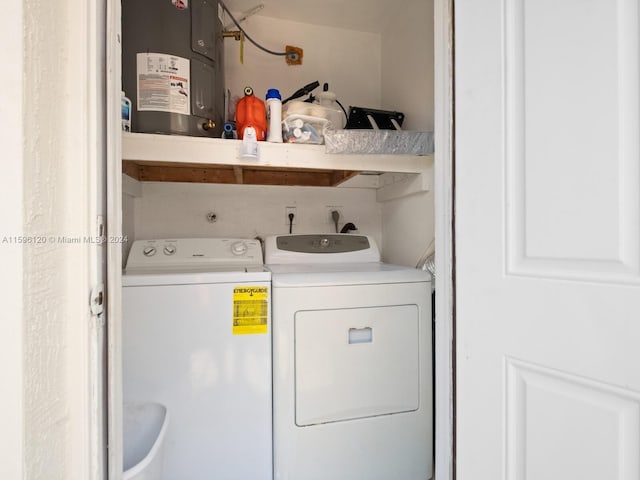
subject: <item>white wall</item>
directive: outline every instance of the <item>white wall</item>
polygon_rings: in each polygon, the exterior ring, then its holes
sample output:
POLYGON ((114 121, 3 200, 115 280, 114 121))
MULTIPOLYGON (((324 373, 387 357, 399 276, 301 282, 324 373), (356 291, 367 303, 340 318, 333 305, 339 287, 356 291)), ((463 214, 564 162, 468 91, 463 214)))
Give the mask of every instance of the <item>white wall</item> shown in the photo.
POLYGON ((433 217, 434 197, 433 192, 425 192, 408 196, 403 198, 382 203, 383 244, 385 247, 383 253, 383 260, 390 263, 415 267, 434 236, 434 226, 433 217))
POLYGON ((5 12, 0 20, 0 43, 3 47, 0 55, 5 83, 12 87, 0 89, 0 141, 5 159, 0 177, 0 227, 0 263, 2 270, 0 277, 0 299, 2 303, 2 320, 0 324, 0 383, 3 391, 0 412, 0 479, 23 479, 23 441, 24 437, 23 420, 24 405, 23 384, 23 286, 21 281, 23 274, 23 245, 12 241, 23 234, 23 147, 22 98, 23 14, 22 3, 18 2, 5 12))
POLYGON ((326 206, 339 206, 345 217, 339 221, 339 229, 347 222, 353 222, 358 228, 359 233, 373 235, 377 242, 381 242, 380 206, 375 202, 375 190, 354 188, 253 186, 148 182, 142 184, 142 196, 135 199, 135 234, 138 239, 184 237, 253 237, 279 233, 289 233, 284 207, 296 206, 293 233, 304 233, 335 232, 335 226, 327 220, 329 216, 326 206), (206 218, 207 212, 215 212, 218 220, 214 223, 209 223, 206 218))
MULTIPOLYGON (((25 249, 24 281, 25 293, 25 355, 24 359, 25 375, 24 384, 26 401, 25 410, 25 477, 30 478, 44 478, 45 472, 52 478, 63 478, 72 472, 71 459, 72 422, 69 413, 71 402, 67 385, 69 372, 68 355, 69 342, 67 324, 69 316, 68 279, 65 265, 71 258, 63 245, 54 242, 29 246, 25 249)), ((67 107, 61 100, 61 92, 68 91, 65 65, 60 69, 60 58, 69 54, 65 29, 59 28, 58 23, 66 20, 58 2, 43 3, 32 0, 24 2, 26 18, 25 53, 25 114, 38 111, 38 116, 25 138, 25 179, 32 180, 25 183, 25 234, 46 238, 66 235, 66 196, 73 188, 66 177, 67 173, 65 142, 72 127, 65 117, 67 107)))
MULTIPOLYGON (((24 430, 23 454, 24 476, 7 478, 83 480, 98 477, 98 466, 92 457, 97 445, 95 424, 91 420, 96 410, 91 398, 90 366, 92 359, 89 344, 91 321, 89 306, 91 252, 95 247, 82 242, 69 244, 59 239, 96 235, 95 196, 97 145, 101 144, 97 127, 97 63, 98 25, 105 22, 96 9, 101 2, 81 2, 25 0, 22 4, 24 11, 24 36, 23 117, 10 118, 25 128, 23 151, 24 179, 23 199, 14 198, 14 205, 23 202, 23 226, 25 236, 33 241, 24 246, 23 305, 23 377, 24 409, 20 419, 24 430)), ((11 436, 13 431, 3 431, 1 436, 11 436)))
POLYGON ((284 58, 264 53, 245 41, 244 64, 239 63, 239 43, 230 38, 225 39, 225 64, 226 86, 235 95, 241 95, 245 86, 252 86, 257 96, 264 99, 267 88, 278 88, 284 99, 303 86, 317 80, 321 83, 313 94, 321 93, 323 83, 329 83, 330 90, 336 93, 340 102, 347 108, 351 105, 365 107, 380 108, 381 98, 381 58, 380 35, 282 20, 256 15, 243 23, 243 28, 260 44, 272 50, 284 51, 285 45, 297 46, 304 49, 303 65, 297 66, 288 66, 284 58))
MULTIPOLYGON (((396 15, 382 35, 382 89, 383 109, 402 111, 405 115, 405 122, 402 128, 409 130, 434 131, 434 47, 433 0, 420 0, 406 3, 406 8, 396 9, 396 15)), ((433 192, 428 192, 385 203, 382 210, 384 257, 385 261, 410 266, 414 266, 434 236, 434 213, 433 192)))
POLYGON ((415 0, 408 2, 396 11, 387 28, 382 34, 381 44, 382 74, 381 91, 383 109, 402 111, 405 115, 405 122, 402 128, 408 130, 433 131, 434 125, 434 47, 433 0, 415 0))

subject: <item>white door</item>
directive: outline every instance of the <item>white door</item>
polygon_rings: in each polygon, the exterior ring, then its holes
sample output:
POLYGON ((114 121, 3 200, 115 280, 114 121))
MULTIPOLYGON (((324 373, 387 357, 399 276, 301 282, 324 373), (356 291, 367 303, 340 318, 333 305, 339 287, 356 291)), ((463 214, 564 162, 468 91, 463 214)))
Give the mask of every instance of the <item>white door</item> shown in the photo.
POLYGON ((456 232, 456 407, 457 480, 638 480, 640 476, 640 154, 639 4, 638 0, 459 0, 455 1, 456 232))

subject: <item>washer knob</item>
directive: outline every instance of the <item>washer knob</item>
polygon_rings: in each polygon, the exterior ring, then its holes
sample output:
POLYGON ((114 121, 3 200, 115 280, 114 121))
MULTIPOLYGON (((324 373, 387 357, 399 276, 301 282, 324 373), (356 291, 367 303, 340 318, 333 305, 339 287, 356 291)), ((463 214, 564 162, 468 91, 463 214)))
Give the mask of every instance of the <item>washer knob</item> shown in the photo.
POLYGON ((326 248, 330 246, 330 241, 328 238, 324 237, 319 242, 321 248, 326 248))
POLYGON ((248 247, 245 242, 239 241, 238 242, 234 242, 231 246, 231 251, 233 255, 240 256, 246 254, 248 247))
POLYGON ((148 246, 143 249, 143 255, 147 257, 150 257, 156 254, 156 248, 152 246, 148 246))
POLYGON ((176 247, 173 245, 165 245, 163 249, 163 253, 166 255, 172 255, 176 253, 176 247))

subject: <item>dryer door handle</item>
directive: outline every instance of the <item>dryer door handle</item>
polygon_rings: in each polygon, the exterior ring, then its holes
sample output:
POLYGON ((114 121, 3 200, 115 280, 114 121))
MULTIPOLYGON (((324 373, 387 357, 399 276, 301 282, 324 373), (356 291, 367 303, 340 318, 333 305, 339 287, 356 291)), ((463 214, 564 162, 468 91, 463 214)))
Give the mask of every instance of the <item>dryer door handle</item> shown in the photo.
POLYGON ((365 327, 363 328, 349 328, 348 335, 348 343, 353 344, 372 343, 372 327, 365 327))

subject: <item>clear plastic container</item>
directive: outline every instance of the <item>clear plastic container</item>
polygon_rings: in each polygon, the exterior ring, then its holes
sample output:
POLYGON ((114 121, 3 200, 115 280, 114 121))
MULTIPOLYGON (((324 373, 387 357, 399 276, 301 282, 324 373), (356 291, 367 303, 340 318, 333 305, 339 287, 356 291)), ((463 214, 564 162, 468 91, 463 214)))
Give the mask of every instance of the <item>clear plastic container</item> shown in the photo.
MULTIPOLYGON (((332 109, 317 103, 311 103, 299 101, 289 101, 283 107, 283 120, 290 116, 299 115, 323 119, 329 122, 331 118, 335 118, 335 113, 332 109)), ((340 128, 340 126, 336 127, 333 123, 326 128, 340 128)))
POLYGON ((315 144, 320 144, 324 143, 324 135, 329 123, 327 119, 305 115, 296 114, 287 116, 282 123, 283 141, 290 143, 315 144))

